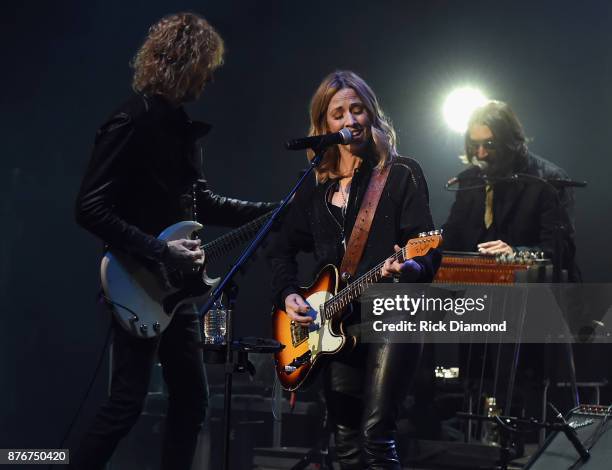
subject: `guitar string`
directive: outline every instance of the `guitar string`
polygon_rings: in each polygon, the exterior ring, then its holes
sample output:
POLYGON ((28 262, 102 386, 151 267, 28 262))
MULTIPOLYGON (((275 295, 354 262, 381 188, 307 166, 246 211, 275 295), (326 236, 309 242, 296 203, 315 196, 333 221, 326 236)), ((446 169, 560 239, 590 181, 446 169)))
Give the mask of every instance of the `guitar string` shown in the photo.
POLYGON ((254 220, 242 227, 232 231, 223 235, 217 239, 212 241, 207 244, 201 245, 204 249, 205 248, 215 247, 216 245, 223 244, 228 240, 236 240, 243 239, 245 235, 250 235, 254 231, 260 228, 270 215, 271 214, 267 213, 254 220))
POLYGON ((217 249, 220 245, 224 245, 228 243, 239 243, 244 241, 255 231, 260 228, 263 224, 263 220, 257 220, 247 226, 237 230, 224 235, 213 241, 206 244, 201 245, 201 249, 202 248, 209 250, 213 250, 217 249))
MULTIPOLYGON (((386 260, 376 266, 343 289, 335 296, 323 303, 322 306, 325 318, 328 320, 357 296, 361 294, 369 284, 372 284, 382 277, 380 270, 381 270, 386 260)), ((406 250, 406 246, 401 249, 390 257, 395 261, 401 258, 405 260, 406 250)))
POLYGON ((239 245, 249 240, 255 231, 260 229, 271 213, 267 213, 254 220, 245 226, 234 231, 228 233, 211 242, 200 245, 200 248, 205 250, 206 254, 210 259, 229 251, 239 245))
MULTIPOLYGON (((328 320, 347 304, 356 296, 360 294, 365 288, 369 284, 376 282, 382 276, 380 272, 386 261, 386 260, 376 266, 343 289, 335 296, 323 303, 323 309, 325 318, 328 320)), ((389 257, 395 261, 401 258, 405 257, 405 247, 389 257)))

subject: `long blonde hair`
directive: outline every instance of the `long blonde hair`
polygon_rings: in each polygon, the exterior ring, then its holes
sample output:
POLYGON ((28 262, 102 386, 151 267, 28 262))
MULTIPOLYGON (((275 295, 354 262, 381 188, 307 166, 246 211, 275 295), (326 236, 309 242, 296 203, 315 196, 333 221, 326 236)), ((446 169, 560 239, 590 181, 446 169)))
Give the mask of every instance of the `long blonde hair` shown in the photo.
POLYGON ((135 69, 132 86, 135 91, 153 94, 160 94, 179 104, 188 97, 197 97, 206 81, 210 79, 213 71, 223 63, 224 45, 223 40, 216 31, 204 18, 192 13, 179 13, 164 17, 149 29, 147 37, 134 58, 131 65, 135 69))
MULTIPOLYGON (((339 90, 347 88, 353 89, 362 101, 370 119, 374 149, 377 159, 377 168, 381 168, 398 156, 396 146, 397 139, 395 131, 388 117, 384 114, 374 93, 367 83, 355 73, 350 71, 337 71, 328 75, 319 86, 311 99, 310 108, 310 126, 309 135, 319 135, 329 132, 327 125, 327 112, 331 99, 339 90)), ((324 182, 328 179, 343 176, 337 173, 340 156, 338 146, 331 146, 325 153, 321 162, 316 170, 318 182, 324 182)), ((309 161, 314 157, 314 152, 309 150, 307 154, 309 161)))

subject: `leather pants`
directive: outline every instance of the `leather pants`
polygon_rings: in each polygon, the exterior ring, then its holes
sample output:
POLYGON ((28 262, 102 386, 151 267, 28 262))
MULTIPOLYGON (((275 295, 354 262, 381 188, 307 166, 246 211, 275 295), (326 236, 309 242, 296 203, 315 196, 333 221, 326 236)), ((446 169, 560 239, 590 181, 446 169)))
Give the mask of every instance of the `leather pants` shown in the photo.
POLYGON ((329 420, 334 432, 337 457, 342 470, 368 469, 373 470, 386 469, 401 470, 395 439, 396 422, 401 404, 405 397, 418 363, 422 346, 418 344, 395 344, 391 343, 373 344, 360 343, 354 349, 341 354, 330 363, 325 375, 325 394, 329 420))

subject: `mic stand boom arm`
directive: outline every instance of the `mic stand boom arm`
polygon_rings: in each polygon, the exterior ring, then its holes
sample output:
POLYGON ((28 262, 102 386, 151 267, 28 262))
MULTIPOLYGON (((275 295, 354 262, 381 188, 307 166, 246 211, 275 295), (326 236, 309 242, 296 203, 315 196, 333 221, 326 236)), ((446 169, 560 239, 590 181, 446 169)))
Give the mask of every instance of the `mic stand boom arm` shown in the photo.
POLYGON ((199 311, 199 316, 201 317, 212 308, 214 304, 225 290, 227 286, 236 274, 253 254, 270 231, 274 223, 305 180, 319 164, 324 153, 320 152, 315 155, 311 161, 309 167, 300 178, 296 184, 273 213, 268 220, 255 236, 251 242, 245 249, 229 271, 223 278, 213 292, 208 300, 199 311))

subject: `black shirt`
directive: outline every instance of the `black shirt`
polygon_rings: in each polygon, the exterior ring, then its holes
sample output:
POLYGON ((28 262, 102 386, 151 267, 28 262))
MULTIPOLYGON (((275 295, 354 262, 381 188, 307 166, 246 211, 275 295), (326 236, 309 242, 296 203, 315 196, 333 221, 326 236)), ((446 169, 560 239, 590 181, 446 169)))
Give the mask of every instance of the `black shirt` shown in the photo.
MULTIPOLYGON (((279 234, 268 250, 268 257, 272 273, 272 285, 276 306, 284 307, 285 296, 298 291, 296 255, 299 251, 312 252, 316 260, 315 273, 326 264, 340 265, 344 251, 342 244, 343 235, 349 238, 373 169, 370 161, 364 160, 361 166, 356 170, 352 179, 346 214, 342 224, 334 215, 328 202, 337 182, 332 180, 317 184, 314 176, 304 184, 296 194, 279 234)), ((363 254, 355 273, 356 278, 393 254, 395 243, 403 247, 409 239, 417 237, 419 232, 429 231, 434 228, 429 208, 427 186, 421 168, 415 160, 399 156, 393 162, 375 214, 363 254)), ((417 260, 423 268, 419 282, 428 282, 432 280, 439 263, 439 253, 435 251, 417 260)))

